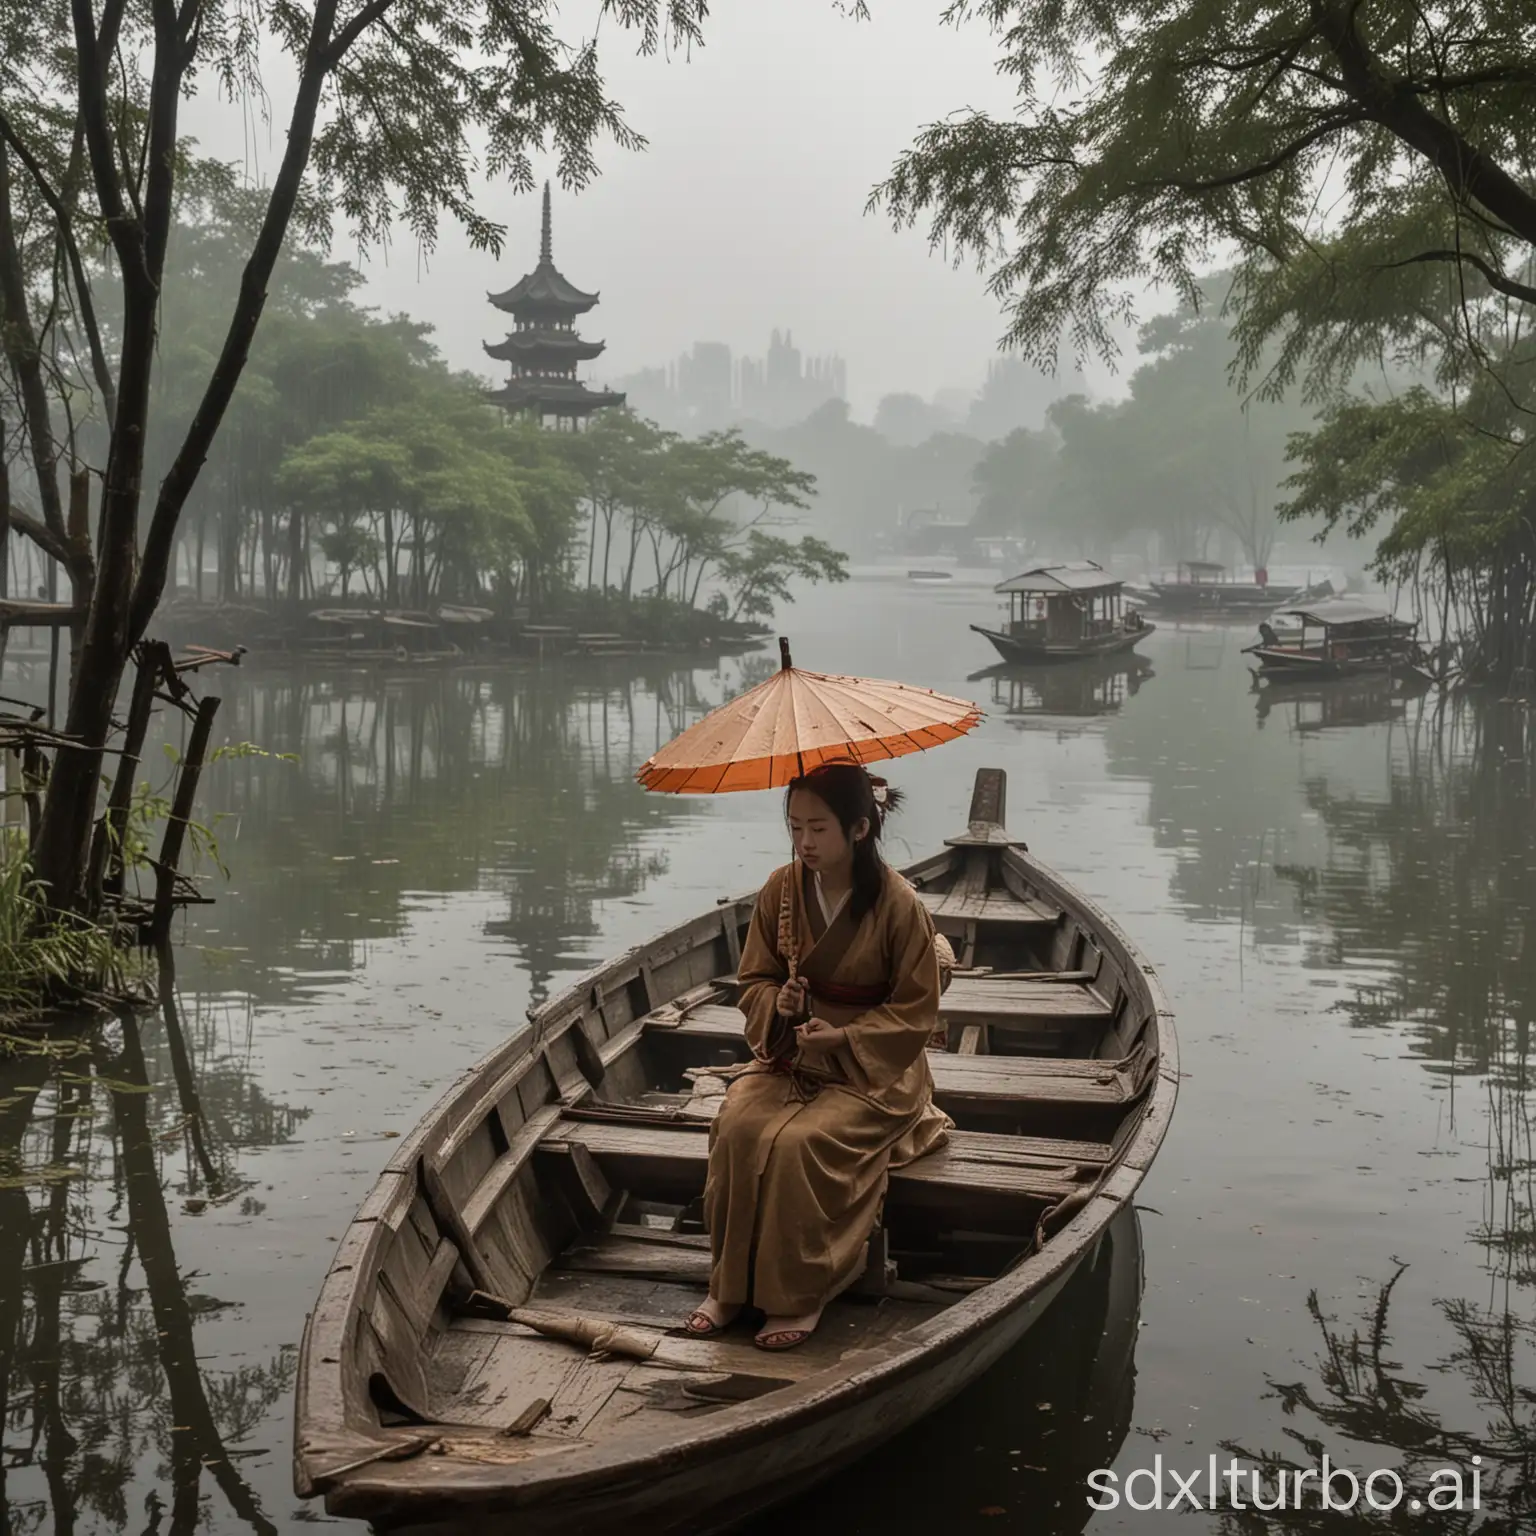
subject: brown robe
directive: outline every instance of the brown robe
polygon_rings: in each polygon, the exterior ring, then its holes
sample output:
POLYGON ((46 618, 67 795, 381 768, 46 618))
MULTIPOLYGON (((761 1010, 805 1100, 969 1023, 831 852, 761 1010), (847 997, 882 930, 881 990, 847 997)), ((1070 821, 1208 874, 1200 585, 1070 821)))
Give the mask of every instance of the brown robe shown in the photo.
POLYGON ((889 867, 877 905, 854 925, 849 898, 827 928, 814 894, 808 900, 799 863, 775 870, 759 894, 739 967, 746 1038, 757 1059, 732 1081, 712 1125, 704 1210, 714 1256, 709 1295, 722 1304, 753 1304, 772 1316, 802 1316, 816 1311, 858 1276, 885 1192, 889 1168, 910 1162, 943 1143, 953 1122, 935 1106, 926 1049, 939 1016, 940 974, 933 923, 911 884, 889 867), (789 880, 800 972, 810 984, 811 1013, 845 1029, 847 1042, 829 1055, 805 1059, 794 1049, 792 1072, 776 1068, 770 1057, 778 991, 789 975, 778 941, 784 881, 789 880), (876 1005, 839 1003, 817 988, 829 984, 885 998, 876 1005))

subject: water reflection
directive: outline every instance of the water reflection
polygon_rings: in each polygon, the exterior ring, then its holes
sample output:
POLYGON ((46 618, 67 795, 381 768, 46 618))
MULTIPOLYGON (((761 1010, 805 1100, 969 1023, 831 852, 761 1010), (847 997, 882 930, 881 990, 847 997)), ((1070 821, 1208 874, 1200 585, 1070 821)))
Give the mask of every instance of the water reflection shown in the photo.
POLYGON ((239 842, 232 913, 214 907, 193 930, 262 1004, 292 999, 362 965, 368 943, 398 936, 407 925, 414 892, 495 891, 505 896, 505 913, 485 925, 527 970, 535 1002, 598 932, 594 903, 633 897, 666 868, 658 832, 694 812, 688 801, 645 794, 631 779, 635 764, 714 704, 734 684, 739 665, 713 677, 689 671, 614 676, 594 666, 398 676, 361 673, 248 676, 230 687, 225 709, 230 740, 258 742, 269 755, 229 759, 208 775, 207 804, 222 807, 219 835, 239 842))
POLYGON ((1286 872, 1304 890, 1319 936, 1311 952, 1312 964, 1335 966, 1355 960, 1372 961, 1371 979, 1352 988, 1339 1006, 1356 1028, 1401 1029, 1434 1071, 1449 1076, 1491 1074, 1495 1085, 1524 1087, 1536 999, 1536 871, 1531 852, 1536 831, 1536 730, 1524 709, 1462 701, 1445 710, 1426 713, 1398 739, 1385 792, 1369 798, 1335 788, 1323 777, 1308 783, 1305 798, 1326 832, 1326 849, 1316 863, 1286 872))
MULTIPOLYGON (((1480 1308, 1464 1301, 1440 1302, 1439 1311, 1455 1343, 1426 1373, 1408 1373, 1395 1357, 1392 1303, 1402 1270, 1380 1285, 1365 1318, 1346 1327, 1327 1315, 1315 1292, 1307 1304, 1322 1341, 1314 1380, 1269 1383, 1270 1393, 1296 1428, 1287 1430, 1296 1450, 1251 1447, 1237 1441, 1224 1441, 1223 1450, 1259 1472, 1261 1501, 1275 1505, 1284 1487, 1289 1509, 1257 1512, 1246 1490, 1246 1511, 1224 1513, 1220 1525, 1235 1536, 1268 1531, 1402 1531, 1517 1536, 1530 1530, 1536 1511, 1536 1395, 1530 1389, 1536 1328, 1510 1307, 1480 1308), (1315 1476, 1326 1455, 1331 1466, 1346 1468, 1363 1479, 1380 1467, 1400 1477, 1403 1491, 1397 1508, 1347 1511, 1320 1507, 1315 1476), (1313 1472, 1301 1509, 1296 1508, 1297 1475, 1313 1472), (1438 1408, 1436 1398, 1463 1400, 1438 1408)), ((1395 1501, 1396 1487, 1385 1478, 1375 1485, 1379 1502, 1395 1501)), ((1332 1493, 1340 1499, 1349 1486, 1340 1479, 1332 1493)), ((1252 1469, 1239 1485, 1251 1491, 1252 1469)))
POLYGON ((1291 733, 1302 734, 1404 720, 1410 697, 1390 676, 1340 680, 1309 686, 1305 684, 1260 684, 1256 679, 1253 687, 1255 716, 1261 730, 1274 714, 1291 733))
MULTIPOLYGON (((204 799, 235 877, 188 919, 177 1015, 110 1032, 104 1049, 0 1065, 1 1531, 288 1528, 301 1518, 286 1486, 292 1350, 331 1251, 390 1149, 452 1072, 492 1044, 528 993, 746 883, 779 835, 775 806, 728 851, 697 803, 640 792, 632 768, 673 732, 778 664, 771 654, 714 671, 616 674, 594 665, 389 676, 234 674, 224 681, 226 736, 298 758, 240 757, 210 767, 204 799), (440 986, 464 1020, 434 1028, 391 990, 440 986)), ((1092 890, 1174 977, 1191 1081, 1147 1200, 1163 1212, 1137 1390, 1139 1419, 1206 1456, 1197 1403, 1252 1447, 1370 1467, 1463 1438, 1504 1456, 1500 1499, 1513 1500, 1536 1382, 1529 1357, 1535 1263, 1527 1059, 1536 977, 1536 782, 1529 722, 1517 712, 1421 700, 1341 729, 1290 729, 1289 703, 1261 731, 1237 634, 1159 631, 1148 643, 1157 686, 1050 700, 1059 721, 1092 723, 1064 747, 1030 726, 1048 699, 1028 679, 1011 720, 1005 679, 976 741, 949 750, 1008 765, 1021 820, 1036 822, 1045 854, 1092 890), (1378 1329, 1374 1294, 1417 1242, 1378 1329), (1329 1120, 1314 1096, 1349 1090, 1358 1109, 1329 1120), (1261 1299, 1270 1367, 1245 1351, 1261 1299), (1374 1282, 1357 1303, 1357 1267, 1374 1282)), ((1155 1446, 1126 1435, 1132 1359, 1109 1325, 1135 1308, 1078 1299, 978 1388, 793 1511, 794 1523, 847 1532, 963 1527, 1112 1532, 1156 1517, 1089 1517, 1082 1469, 1145 1463, 1155 1446)), ((972 660, 962 624, 951 650, 872 597, 819 652, 876 675, 914 674, 958 694, 972 660)), ((918 795, 908 825, 915 855, 954 827, 923 824, 918 795)))
POLYGON ((1088 1473, 1113 1464, 1131 1428, 1135 1393, 1135 1352, 1143 1287, 1143 1253, 1139 1216, 1127 1206, 1109 1227, 1097 1261, 1082 1268, 1018 1347, 952 1402, 814 1492, 743 1527, 744 1536, 766 1536, 789 1529, 810 1536, 890 1536, 911 1531, 1026 1531, 1038 1536, 1076 1536, 1093 1515, 1084 1495, 1088 1473), (928 1476, 914 1476, 913 1467, 929 1468, 928 1476))
MULTIPOLYGON (((1268 1473, 1266 1500, 1275 1498, 1275 1476, 1331 1462, 1363 1471, 1391 1466, 1421 1503, 1443 1467, 1460 1472, 1468 1504, 1430 1514, 1436 1531, 1528 1532, 1536 1512, 1536 1155, 1531 1109, 1531 1024, 1536 1005, 1536 868, 1531 852, 1536 826, 1536 729, 1524 709, 1465 701, 1425 713, 1398 738, 1385 794, 1369 797, 1339 791, 1321 777, 1308 785, 1307 800, 1326 830, 1327 848, 1316 864, 1284 870, 1318 932, 1306 959, 1317 968, 1369 964, 1370 979, 1348 986, 1336 1008, 1351 1027, 1400 1037, 1446 1090, 1447 1115, 1461 1142, 1486 1146, 1482 1217, 1467 1237, 1482 1253, 1487 1285, 1478 1296, 1434 1299, 1438 1359, 1415 1370, 1405 1365, 1395 1328, 1396 1303, 1416 1279, 1407 1264, 1376 1285, 1370 1306, 1358 1322, 1342 1324, 1312 1291, 1307 1308, 1323 1344, 1310 1374, 1297 1381, 1268 1380, 1268 1389, 1290 1424, 1291 1450, 1229 1442, 1226 1448, 1268 1473), (1473 1469, 1479 1477, 1480 1508, 1471 1507, 1473 1469)), ((1231 1531, 1423 1530, 1426 1515, 1404 1506, 1363 1516, 1320 1509, 1225 1516, 1231 1531)))
POLYGON ((270 1457, 267 1446, 247 1446, 255 1428, 286 1419, 296 1360, 292 1346, 216 1351, 220 1369, 200 1365, 197 1335, 229 1310, 176 1255, 172 1216, 195 1243, 199 1215, 263 1216, 266 1190, 249 1165, 296 1139, 311 1111, 269 1096, 258 1077, 257 1020, 264 1010, 301 1004, 367 964, 370 945, 404 932, 423 892, 487 892, 502 909, 481 926, 516 958, 535 1000, 599 933, 595 904, 637 896, 666 867, 656 833, 692 812, 688 801, 645 795, 631 779, 636 763, 736 685, 738 672, 615 674, 601 665, 428 674, 266 673, 229 679, 222 722, 227 742, 260 745, 210 766, 203 795, 234 882, 189 920, 181 961, 186 986, 162 971, 163 1013, 147 1020, 127 1016, 102 1035, 0 1058, 0 1505, 0 1531, 278 1529, 239 1469, 246 1456, 270 1457))
POLYGON ((967 682, 989 681, 992 710, 1006 717, 1010 724, 1025 730, 1073 717, 1100 717, 1117 713, 1153 674, 1153 665, 1144 658, 1130 654, 1036 667, 993 666, 969 675, 967 682))
POLYGON ((210 1191, 187 1201, 189 1210, 205 1205, 221 1185, 239 1191, 230 1173, 240 1151, 289 1133, 303 1113, 273 1105, 206 1029, 183 1035, 175 1013, 148 1023, 126 1014, 111 1031, 0 1060, 0 1335, 5 1531, 123 1529, 143 1522, 150 1531, 190 1532, 202 1526, 206 1501, 217 1496, 241 1526, 267 1534, 277 1530, 237 1467, 237 1446, 291 1392, 296 1358, 288 1350, 213 1372, 200 1366, 194 1327, 225 1304, 199 1292, 177 1262, 167 1196, 178 1189, 210 1191))

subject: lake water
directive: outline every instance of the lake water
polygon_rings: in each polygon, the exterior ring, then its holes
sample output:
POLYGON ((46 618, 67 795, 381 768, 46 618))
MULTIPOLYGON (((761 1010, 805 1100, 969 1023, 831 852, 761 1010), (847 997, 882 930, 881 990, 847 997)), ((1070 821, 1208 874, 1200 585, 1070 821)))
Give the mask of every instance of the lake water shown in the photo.
MULTIPOLYGON (((758 1529, 1070 1533, 1214 1526, 1224 1530, 1530 1530, 1536 1515, 1536 1249, 1526 1055, 1536 999, 1536 889, 1531 732, 1523 709, 1362 694, 1268 699, 1251 691, 1243 628, 1163 626, 1143 644, 1144 671, 967 680, 994 658, 967 626, 996 612, 984 586, 864 576, 782 613, 800 665, 903 679, 976 698, 990 713, 972 737, 889 767, 911 800, 891 826, 893 857, 916 857, 962 827, 976 767, 1006 769, 1010 829, 1113 914, 1159 969, 1175 1009, 1186 1078, 1168 1140, 1106 1257, 1006 1364, 925 1424, 758 1529), (1234 1449, 1303 1467, 1398 1468, 1418 1488, 1441 1466, 1477 1474, 1483 1514, 1252 1514, 1089 1508, 1089 1472, 1166 1468, 1186 1476, 1234 1449)), ((182 1054, 160 1018, 78 1048, 0 1065, 0 1379, 6 1532, 283 1531, 329 1519, 290 1491, 291 1393, 300 1331, 338 1238, 393 1147, 445 1086, 572 973, 759 880, 786 852, 776 796, 676 800, 640 792, 631 771, 675 731, 774 664, 766 654, 686 672, 614 662, 394 675, 251 667, 206 680, 222 696, 221 735, 284 755, 232 757, 209 770, 201 803, 230 873, 186 923, 178 987, 182 1054)))

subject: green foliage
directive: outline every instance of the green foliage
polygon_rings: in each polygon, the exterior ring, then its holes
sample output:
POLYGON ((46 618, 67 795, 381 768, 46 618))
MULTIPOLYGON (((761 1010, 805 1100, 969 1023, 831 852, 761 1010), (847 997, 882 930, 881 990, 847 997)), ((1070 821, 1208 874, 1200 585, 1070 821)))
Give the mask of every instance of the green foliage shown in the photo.
POLYGON ((1001 40, 1000 68, 1018 84, 1018 112, 1006 119, 966 111, 926 129, 871 198, 903 225, 927 215, 934 242, 987 267, 992 289, 1010 305, 1009 341, 1052 362, 1064 333, 1075 350, 1115 356, 1118 328, 1132 317, 1128 285, 1152 281, 1192 308, 1200 302, 1201 273, 1225 246, 1240 251, 1238 303, 1244 368, 1255 369, 1270 338, 1287 333, 1267 372, 1267 387, 1283 392, 1309 364, 1318 386, 1343 381, 1360 361, 1421 336, 1424 300, 1441 309, 1449 292, 1511 291, 1536 239, 1536 154, 1527 128, 1536 99, 1536 61, 1528 7, 1517 0, 1460 0, 1434 7, 1269 0, 1130 0, 1108 7, 1096 0, 956 0, 948 15, 990 23, 1001 40))
POLYGON ((25 1015, 57 1002, 76 1000, 82 993, 104 997, 122 996, 142 974, 142 967, 114 927, 75 919, 60 923, 48 923, 42 891, 30 875, 24 840, 14 829, 0 828, 0 1014, 25 1015))
POLYGON ((722 555, 722 573, 736 600, 729 616, 734 619, 771 619, 776 601, 792 601, 790 582, 796 578, 814 583, 847 581, 846 556, 821 540, 807 534, 796 542, 755 529, 749 530, 744 544, 722 555))
POLYGON ((1324 533, 1340 526, 1354 538, 1380 535, 1375 564, 1383 580, 1416 583, 1436 602, 1447 628, 1461 636, 1464 669, 1471 675, 1503 681, 1536 666, 1536 461, 1531 454, 1524 406, 1536 349, 1527 343, 1509 350, 1459 398, 1442 397, 1421 386, 1384 401, 1348 398, 1329 409, 1319 430, 1292 441, 1298 466, 1289 483, 1295 494, 1284 510, 1285 517, 1318 517, 1324 533))
POLYGON ((816 479, 784 458, 749 445, 740 430, 717 431, 689 440, 626 412, 606 412, 584 434, 563 440, 563 450, 584 484, 589 510, 586 586, 605 592, 615 588, 627 602, 637 595, 641 556, 648 551, 654 580, 644 591, 694 609, 708 579, 722 580, 735 596, 726 609, 736 616, 769 617, 773 598, 788 599, 788 581, 797 576, 819 582, 843 559, 835 555, 830 563, 814 550, 827 548, 812 538, 798 544, 764 532, 810 507, 816 479))
POLYGON ((992 289, 1010 306, 1009 341, 1051 363, 1062 341, 1112 360, 1132 312, 1131 285, 1169 287, 1192 314, 1204 303, 1201 271, 1229 249, 1238 254, 1226 308, 1235 318, 1232 378, 1268 400, 1301 399, 1330 409, 1324 437, 1291 439, 1303 467, 1291 513, 1316 512, 1327 526, 1382 532, 1383 570, 1440 576, 1443 621, 1460 629, 1496 679, 1536 666, 1536 543, 1527 531, 1524 454, 1533 397, 1519 360, 1536 295, 1536 150, 1528 129, 1536 99, 1536 50, 1529 6, 1518 0, 1457 0, 1438 6, 1359 5, 1351 0, 1130 0, 1110 7, 1093 0, 957 0, 949 15, 989 21, 1002 41, 1002 67, 1018 84, 1018 114, 1007 120, 970 111, 926 129, 871 198, 902 225, 927 216, 933 240, 988 269, 992 289), (1420 391, 1390 403, 1337 403, 1365 370, 1434 380, 1441 399, 1420 391), (1517 420, 1491 427, 1488 391, 1505 396, 1517 420))

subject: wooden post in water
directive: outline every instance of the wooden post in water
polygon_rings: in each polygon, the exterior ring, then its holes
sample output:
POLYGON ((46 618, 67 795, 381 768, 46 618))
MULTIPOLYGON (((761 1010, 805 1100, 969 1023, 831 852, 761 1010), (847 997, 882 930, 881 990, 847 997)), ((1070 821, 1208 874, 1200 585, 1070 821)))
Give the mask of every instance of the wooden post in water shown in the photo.
POLYGON ((150 929, 150 946, 156 948, 168 943, 170 923, 174 910, 175 880, 214 720, 220 701, 217 697, 205 697, 198 703, 186 754, 182 763, 175 796, 162 843, 157 872, 155 900, 150 929))
POLYGON ((95 828, 85 891, 93 907, 106 895, 122 895, 124 868, 122 848, 135 781, 148 728, 156 688, 163 677, 175 676, 169 647, 162 642, 148 641, 139 647, 135 679, 118 770, 104 816, 95 828))

